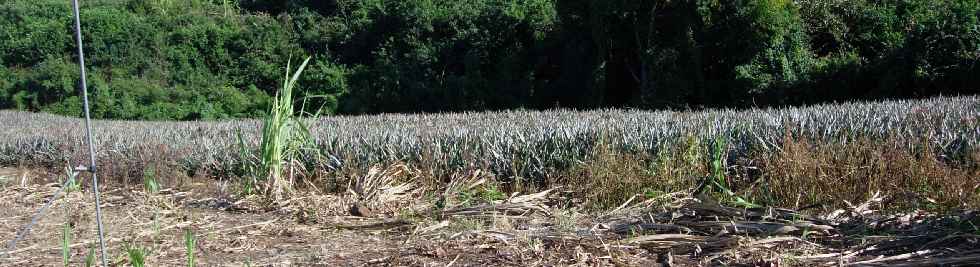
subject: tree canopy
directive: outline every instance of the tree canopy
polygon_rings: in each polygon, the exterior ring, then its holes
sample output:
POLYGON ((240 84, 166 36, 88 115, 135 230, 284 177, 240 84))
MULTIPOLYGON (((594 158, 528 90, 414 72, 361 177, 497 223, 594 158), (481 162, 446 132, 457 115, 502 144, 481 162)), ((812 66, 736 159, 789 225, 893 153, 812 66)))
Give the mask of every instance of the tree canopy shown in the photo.
MULTIPOLYGON (((858 99, 925 97, 940 94, 975 94, 980 92, 980 2, 971 0, 474 0, 278 0, 86 0, 81 7, 95 118, 183 120, 257 116, 263 113, 283 78, 287 62, 313 56, 313 61, 296 90, 311 97, 307 107, 334 115, 392 112, 435 112, 532 108, 689 108, 785 105, 858 99)), ((77 90, 78 76, 68 0, 10 0, 0 7, 0 107, 74 115, 81 111, 77 90)))

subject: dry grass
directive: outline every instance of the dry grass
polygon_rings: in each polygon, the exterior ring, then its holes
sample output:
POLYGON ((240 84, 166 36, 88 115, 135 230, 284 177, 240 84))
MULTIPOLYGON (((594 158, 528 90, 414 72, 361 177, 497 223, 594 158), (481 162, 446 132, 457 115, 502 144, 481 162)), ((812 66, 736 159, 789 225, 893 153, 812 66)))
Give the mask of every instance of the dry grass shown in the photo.
MULTIPOLYGON (((980 169, 976 164, 980 151, 969 150, 966 158, 955 161, 942 158, 924 145, 911 145, 893 138, 880 141, 860 139, 844 144, 812 142, 805 139, 788 137, 781 144, 781 150, 771 152, 757 151, 733 159, 723 170, 728 185, 735 195, 755 204, 801 209, 817 209, 825 211, 843 207, 845 202, 856 203, 868 198, 877 191, 890 196, 885 205, 893 211, 922 210, 938 211, 980 207, 980 169)), ((716 176, 710 165, 711 152, 700 150, 698 144, 684 144, 656 155, 628 154, 610 149, 599 149, 595 156, 570 170, 555 176, 536 191, 560 185, 591 209, 606 210, 614 208, 632 198, 641 200, 670 192, 685 191, 699 194, 703 193, 724 200, 727 195, 704 183, 716 176)))
MULTIPOLYGON (((584 210, 562 189, 506 195, 503 199, 477 198, 470 201, 454 200, 450 206, 434 205, 436 199, 421 197, 434 191, 458 198, 472 192, 487 194, 494 182, 477 172, 459 174, 461 183, 439 189, 413 190, 410 198, 395 197, 383 211, 363 218, 346 215, 350 204, 367 199, 381 200, 387 189, 396 188, 416 173, 400 165, 364 173, 357 178, 364 185, 347 193, 325 194, 304 190, 284 201, 273 202, 223 195, 217 184, 199 183, 177 188, 166 188, 155 194, 121 188, 105 192, 109 248, 115 264, 126 264, 123 251, 128 244, 148 249, 148 265, 178 265, 186 262, 183 239, 188 229, 197 235, 197 262, 202 265, 304 266, 353 265, 498 265, 510 266, 597 265, 649 266, 670 263, 677 266, 718 265, 812 266, 830 264, 964 264, 976 259, 980 236, 980 216, 970 212, 948 212, 943 214, 921 211, 902 213, 882 213, 883 202, 892 197, 878 193, 863 201, 842 204, 844 209, 822 212, 803 212, 772 207, 746 209, 727 206, 683 192, 638 197, 611 210, 584 210)), ((54 209, 10 258, 0 259, 0 265, 51 264, 61 263, 59 237, 65 209, 54 209)), ((14 185, 1 190, 0 238, 6 240, 56 188, 37 184, 25 186, 14 185)), ((91 195, 75 191, 55 205, 71 205, 75 243, 70 244, 73 262, 83 259, 94 240, 91 195)), ((30 184, 46 180, 35 177, 30 184)))
MULTIPOLYGON (((789 139, 784 142, 782 151, 760 159, 761 179, 756 191, 773 205, 797 208, 811 206, 837 208, 845 202, 856 203, 879 191, 891 197, 884 205, 893 210, 925 209, 938 210, 980 207, 980 169, 973 163, 956 162, 939 158, 936 152, 928 149, 910 149, 908 145, 892 139, 881 142, 862 140, 845 145, 813 143, 805 140, 789 139)), ((968 162, 975 162, 980 150, 974 150, 968 162)))

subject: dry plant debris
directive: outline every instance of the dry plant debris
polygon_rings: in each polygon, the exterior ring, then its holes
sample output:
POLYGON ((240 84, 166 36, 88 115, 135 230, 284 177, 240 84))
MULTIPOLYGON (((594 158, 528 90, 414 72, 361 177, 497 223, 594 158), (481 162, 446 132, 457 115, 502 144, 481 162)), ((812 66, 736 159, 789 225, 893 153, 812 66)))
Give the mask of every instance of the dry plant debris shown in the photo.
MULTIPOLYGON (((152 194, 141 190, 117 189, 106 191, 104 198, 111 259, 120 266, 128 263, 122 255, 125 246, 134 244, 149 249, 147 261, 155 265, 178 265, 183 263, 182 233, 192 231, 198 240, 198 262, 203 265, 250 266, 421 265, 451 265, 552 266, 556 265, 683 266, 737 265, 760 266, 914 266, 933 265, 966 266, 980 259, 980 215, 969 210, 941 215, 918 212, 886 215, 878 211, 888 197, 877 194, 867 201, 825 214, 808 214, 780 208, 737 208, 695 198, 683 191, 651 198, 637 197, 609 212, 593 212, 557 204, 569 202, 558 189, 511 195, 506 198, 440 208, 419 197, 420 191, 391 188, 419 188, 382 175, 396 176, 395 169, 379 169, 346 194, 337 195, 306 193, 276 203, 252 198, 226 198, 217 193, 219 185, 204 185, 188 190, 169 188, 152 194), (367 216, 348 216, 348 206, 369 199, 392 199, 385 211, 367 216)), ((71 262, 80 263, 94 241, 91 195, 76 191, 55 203, 55 207, 16 250, 0 261, 2 266, 45 266, 61 262, 60 229, 65 222, 72 224, 71 262)), ((34 210, 52 196, 58 184, 4 187, 0 196, 0 238, 8 241, 34 210)), ((475 177, 451 190, 466 190, 485 185, 487 181, 475 177)))

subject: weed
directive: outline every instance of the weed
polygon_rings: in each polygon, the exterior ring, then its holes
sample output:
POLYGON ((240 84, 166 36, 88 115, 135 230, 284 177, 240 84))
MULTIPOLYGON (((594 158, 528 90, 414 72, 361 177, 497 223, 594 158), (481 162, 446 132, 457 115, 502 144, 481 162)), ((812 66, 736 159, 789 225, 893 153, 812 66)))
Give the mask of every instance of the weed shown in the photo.
POLYGON ((66 180, 64 180, 60 181, 66 185, 65 192, 66 195, 71 192, 80 191, 80 186, 77 182, 76 177, 76 173, 72 171, 71 167, 66 167, 65 170, 66 176, 66 180))
POLYGON ((132 267, 144 267, 146 259, 149 253, 148 249, 132 244, 126 247, 126 254, 132 267))
POLYGON ((61 243, 62 254, 64 267, 68 267, 70 263, 71 251, 70 246, 72 238, 71 232, 72 230, 71 226, 67 221, 63 227, 61 243))
POLYGON ((208 228, 206 239, 211 240, 216 239, 216 232, 214 226, 215 225, 210 225, 208 228))
POLYGON ((574 232, 576 229, 577 222, 581 214, 578 213, 574 210, 569 209, 567 210, 560 210, 556 212, 554 217, 556 228, 557 230, 567 232, 574 232))
POLYGON ((187 256, 187 265, 190 267, 196 266, 196 259, 195 255, 196 245, 197 241, 195 236, 190 230, 186 230, 184 237, 185 245, 187 256))
POLYGON ((714 179, 713 184, 720 190, 728 190, 729 186, 726 173, 727 173, 726 169, 727 139, 720 136, 715 139, 711 162, 711 172, 714 179))
POLYGON ((160 218, 161 217, 158 211, 154 211, 154 213, 152 225, 154 234, 153 236, 154 240, 158 240, 161 235, 162 229, 160 218))
MULTIPOLYGON (((64 266, 70 266, 71 251, 70 247, 72 240, 72 229, 71 218, 72 210, 68 207, 68 203, 66 199, 63 206, 65 211, 65 220, 62 231, 61 245, 63 261, 64 266)), ((75 172, 72 171, 70 167, 66 167, 65 169, 67 176, 64 182, 65 186, 65 194, 67 195, 74 191, 80 190, 79 186, 76 182, 75 172)))
POLYGON ((143 176, 143 182, 144 188, 148 194, 157 194, 160 190, 160 186, 156 179, 155 170, 151 167, 147 167, 149 168, 144 169, 143 176))
POLYGON ((701 147, 701 140, 693 135, 687 135, 685 141, 684 139, 684 144, 686 144, 686 148, 683 154, 683 158, 687 166, 696 166, 700 165, 702 161, 702 157, 703 153, 701 147))
POLYGON ((95 258, 96 252, 94 244, 89 246, 89 250, 85 258, 84 266, 86 267, 90 267, 95 266, 95 258))
POLYGON ((710 184, 719 192, 723 195, 722 199, 729 202, 737 206, 748 208, 755 208, 760 206, 747 200, 731 190, 731 184, 728 178, 726 160, 727 158, 728 142, 727 138, 718 136, 714 143, 715 145, 712 151, 711 168, 711 179, 710 184))
POLYGON ((649 188, 645 188, 643 191, 643 197, 647 199, 651 199, 656 198, 665 194, 663 191, 649 188))
POLYGON ((486 185, 466 190, 462 190, 458 192, 455 201, 457 206, 465 207, 487 203, 493 203, 500 200, 506 199, 506 195, 495 185, 486 185))
POLYGON ((525 245, 527 249, 533 253, 540 253, 544 251, 544 243, 541 239, 533 237, 528 235, 524 235, 519 238, 521 242, 525 245))
POLYGON ((287 64, 286 76, 281 89, 276 95, 269 113, 263 121, 261 145, 261 164, 263 173, 268 175, 269 183, 267 189, 267 193, 272 195, 276 199, 281 199, 284 194, 291 193, 293 189, 292 173, 287 178, 283 167, 287 164, 292 165, 295 158, 299 156, 301 150, 311 144, 313 140, 305 123, 297 117, 294 110, 293 89, 301 74, 311 59, 307 58, 291 76, 290 64, 287 64))
MULTIPOLYGON (((421 213, 414 208, 406 207, 402 207, 397 209, 396 216, 400 219, 416 223, 421 223, 425 222, 428 218, 426 213, 421 213)), ((435 203, 433 202, 426 202, 429 203, 435 203)))
POLYGON ((246 195, 250 195, 254 193, 255 187, 258 183, 256 172, 253 162, 253 155, 250 153, 241 129, 240 128, 236 130, 236 136, 238 143, 239 151, 239 155, 242 173, 242 193, 246 195))
POLYGON ((484 187, 478 192, 478 196, 484 201, 488 203, 492 203, 501 200, 506 199, 506 195, 494 184, 491 184, 484 187))

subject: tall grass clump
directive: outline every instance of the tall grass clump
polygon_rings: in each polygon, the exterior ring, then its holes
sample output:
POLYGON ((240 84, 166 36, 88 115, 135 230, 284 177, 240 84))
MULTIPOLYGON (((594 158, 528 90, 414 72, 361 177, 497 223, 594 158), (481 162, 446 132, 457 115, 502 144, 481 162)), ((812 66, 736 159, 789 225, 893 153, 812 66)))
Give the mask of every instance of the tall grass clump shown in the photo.
POLYGON ((263 121, 260 148, 262 174, 268 177, 267 186, 265 192, 276 199, 281 199, 284 194, 292 193, 294 182, 292 168, 295 160, 304 148, 313 143, 309 129, 303 121, 301 117, 296 115, 294 108, 293 91, 300 75, 304 70, 311 59, 307 57, 294 73, 290 73, 290 64, 288 63, 285 77, 281 89, 275 96, 269 112, 263 121), (286 164, 291 168, 288 176, 285 171, 286 164))

